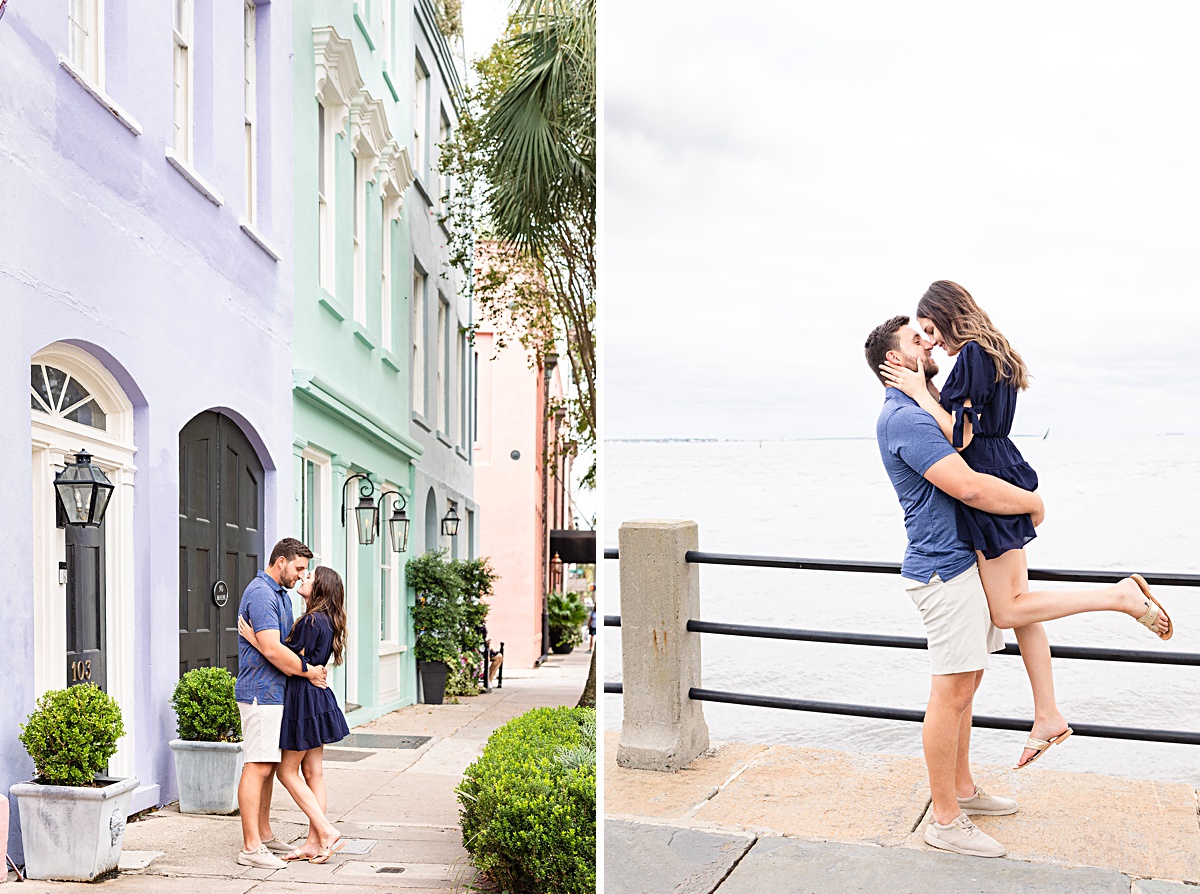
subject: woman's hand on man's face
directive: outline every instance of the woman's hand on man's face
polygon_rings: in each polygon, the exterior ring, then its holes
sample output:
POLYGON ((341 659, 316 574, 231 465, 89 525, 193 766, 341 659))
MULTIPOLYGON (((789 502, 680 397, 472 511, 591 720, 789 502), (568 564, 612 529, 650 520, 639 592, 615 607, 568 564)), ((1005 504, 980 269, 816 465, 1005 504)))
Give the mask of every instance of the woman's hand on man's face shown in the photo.
POLYGON ((929 393, 922 358, 917 358, 918 369, 915 371, 890 360, 880 365, 880 370, 886 382, 915 400, 923 393, 929 393))

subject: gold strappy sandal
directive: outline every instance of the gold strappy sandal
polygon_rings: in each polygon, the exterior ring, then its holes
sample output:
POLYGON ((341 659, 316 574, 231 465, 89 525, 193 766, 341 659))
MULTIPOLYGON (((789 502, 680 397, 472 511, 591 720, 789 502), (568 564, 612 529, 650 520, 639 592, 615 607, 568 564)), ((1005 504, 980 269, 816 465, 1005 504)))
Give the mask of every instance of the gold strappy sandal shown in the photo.
POLYGON ((1173 624, 1170 617, 1160 603, 1152 594, 1148 584, 1141 575, 1135 573, 1130 576, 1139 587, 1147 600, 1147 612, 1136 621, 1149 629, 1165 641, 1170 639, 1173 634, 1173 624), (1167 629, 1165 633, 1160 633, 1154 629, 1160 615, 1167 617, 1167 629))
POLYGON ((1023 764, 1016 765, 1013 769, 1021 769, 1027 767, 1041 757, 1052 745, 1060 744, 1072 735, 1073 729, 1068 726, 1065 731, 1047 740, 1043 740, 1030 735, 1027 740, 1025 748, 1034 750, 1035 754, 1023 764))

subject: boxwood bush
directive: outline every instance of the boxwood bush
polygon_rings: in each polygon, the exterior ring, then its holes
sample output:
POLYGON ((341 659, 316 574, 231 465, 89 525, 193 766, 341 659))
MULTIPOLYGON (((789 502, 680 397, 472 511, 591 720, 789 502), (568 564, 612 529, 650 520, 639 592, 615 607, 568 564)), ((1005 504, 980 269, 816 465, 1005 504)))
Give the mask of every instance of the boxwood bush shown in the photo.
POLYGON ((189 671, 181 677, 175 688, 170 703, 176 714, 178 735, 182 740, 209 742, 236 742, 242 739, 239 710, 235 698, 235 679, 224 667, 200 667, 189 671))
POLYGON ((500 890, 514 894, 593 894, 596 882, 596 781, 594 708, 537 708, 506 723, 491 735, 480 758, 467 769, 457 790, 464 844, 477 868, 490 876, 500 890), (590 750, 591 760, 579 761, 577 756, 590 750))
POLYGON ((93 786, 95 775, 103 770, 116 750, 116 742, 124 733, 120 708, 114 699, 91 683, 46 692, 38 699, 35 709, 20 728, 19 738, 35 764, 37 782, 48 785, 93 786))

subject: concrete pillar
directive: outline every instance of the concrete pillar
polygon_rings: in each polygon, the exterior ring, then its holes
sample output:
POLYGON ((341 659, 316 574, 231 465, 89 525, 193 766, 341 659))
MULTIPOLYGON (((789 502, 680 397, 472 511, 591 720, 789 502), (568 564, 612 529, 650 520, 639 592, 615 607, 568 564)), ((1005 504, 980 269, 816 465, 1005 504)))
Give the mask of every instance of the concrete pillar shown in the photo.
POLYGON ((687 698, 690 687, 701 687, 701 659, 700 634, 686 632, 687 620, 700 617, 698 567, 685 562, 685 551, 698 549, 698 525, 690 521, 648 519, 625 522, 619 528, 621 637, 623 693, 623 720, 617 755, 619 766, 676 772, 709 748, 709 737, 701 703, 687 698))

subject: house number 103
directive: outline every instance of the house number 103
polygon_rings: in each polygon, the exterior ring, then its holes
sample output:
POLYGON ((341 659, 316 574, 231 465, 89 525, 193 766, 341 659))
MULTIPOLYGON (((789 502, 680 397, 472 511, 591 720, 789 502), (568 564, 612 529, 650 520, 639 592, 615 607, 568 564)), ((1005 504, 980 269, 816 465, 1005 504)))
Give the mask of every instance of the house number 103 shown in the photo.
POLYGON ((90 680, 92 676, 92 662, 90 658, 82 661, 75 661, 71 662, 71 667, 72 683, 80 682, 90 680))

